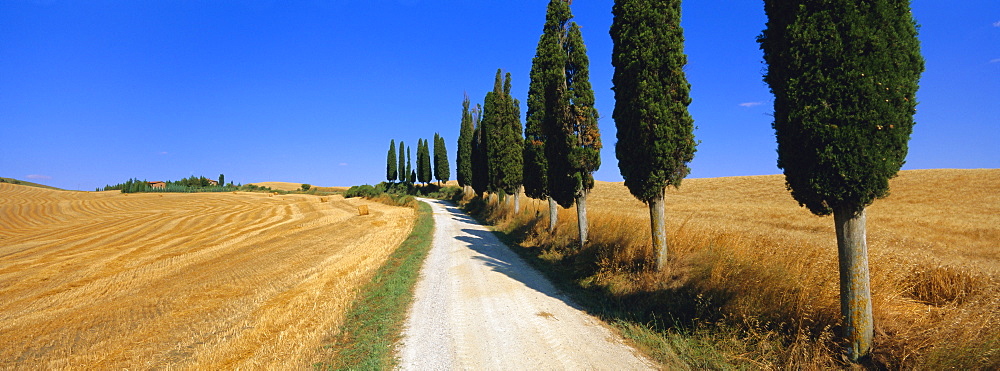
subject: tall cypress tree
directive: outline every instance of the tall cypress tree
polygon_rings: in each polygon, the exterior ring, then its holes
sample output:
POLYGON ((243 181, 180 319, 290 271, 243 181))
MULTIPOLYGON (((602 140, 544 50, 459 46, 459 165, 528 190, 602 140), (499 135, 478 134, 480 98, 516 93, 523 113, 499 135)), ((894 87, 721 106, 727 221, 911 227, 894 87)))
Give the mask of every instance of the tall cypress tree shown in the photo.
POLYGON ((547 108, 550 104, 547 100, 547 94, 552 94, 553 82, 558 81, 565 66, 565 55, 561 46, 566 24, 571 17, 569 6, 564 0, 551 0, 547 6, 545 22, 532 62, 528 95, 523 160, 524 188, 527 196, 537 199, 548 199, 549 209, 549 231, 555 230, 558 214, 555 200, 551 197, 549 192, 548 163, 545 150, 546 136, 547 108))
POLYGON ((398 176, 397 171, 396 149, 394 139, 391 139, 390 144, 387 155, 387 159, 386 178, 388 182, 395 182, 398 176))
POLYGON ((472 151, 474 131, 475 131, 468 95, 465 94, 462 105, 462 114, 460 132, 458 140, 458 152, 456 157, 457 179, 460 187, 463 187, 467 191, 471 188, 473 175, 472 174, 472 151))
POLYGON ((423 138, 418 146, 418 180, 426 185, 432 180, 432 173, 429 141, 423 138))
MULTIPOLYGON (((482 116, 483 109, 478 103, 473 111, 474 130, 472 148, 472 187, 477 196, 482 197, 483 193, 487 191, 488 179, 487 155, 482 116)), ((488 101, 492 98, 492 91, 485 96, 488 101)))
POLYGON ((589 80, 589 62, 579 25, 568 22, 572 17, 568 4, 562 0, 552 0, 549 4, 546 21, 536 57, 537 71, 535 78, 539 80, 540 90, 544 113, 541 118, 542 132, 546 140, 544 146, 547 174, 547 194, 563 207, 577 206, 579 235, 581 247, 586 243, 588 232, 586 197, 593 185, 592 172, 599 168, 601 143, 597 122, 598 115, 594 105, 594 96, 589 80))
POLYGON ((522 125, 520 119, 519 101, 511 95, 511 75, 508 71, 505 76, 502 94, 497 103, 499 111, 497 124, 496 149, 495 153, 498 158, 495 171, 494 185, 497 190, 507 195, 513 195, 514 212, 519 212, 519 196, 523 178, 523 136, 522 125))
POLYGON ((495 76, 494 86, 492 91, 487 92, 483 105, 482 119, 479 127, 482 138, 481 143, 485 153, 486 171, 486 191, 493 193, 499 193, 497 186, 498 171, 500 158, 499 153, 501 149, 497 147, 501 144, 500 138, 501 106, 503 91, 503 86, 502 71, 498 69, 495 76))
POLYGON ((404 143, 402 140, 399 144, 398 163, 397 169, 399 182, 407 182, 408 176, 407 163, 404 151, 404 143))
POLYGON ((416 179, 415 172, 412 167, 411 148, 407 145, 406 150, 405 173, 406 181, 411 184, 415 183, 416 179))
POLYGON ((654 250, 658 252, 657 269, 664 269, 668 257, 664 213, 664 199, 666 186, 679 187, 681 180, 690 172, 687 163, 693 159, 696 144, 693 133, 693 121, 687 108, 691 102, 689 94, 690 87, 683 70, 686 63, 686 56, 683 51, 684 40, 681 25, 680 0, 616 0, 613 9, 614 20, 610 32, 614 45, 611 64, 615 67, 613 80, 616 103, 613 114, 617 129, 616 155, 625 184, 634 196, 649 206, 654 250))
POLYGON ((450 166, 447 154, 447 150, 444 138, 437 133, 435 133, 434 152, 434 157, 435 169, 434 167, 435 178, 440 182, 446 182, 450 180, 450 166))
POLYGON ((416 154, 416 161, 414 170, 417 174, 417 182, 423 182, 423 166, 424 166, 422 162, 423 158, 423 139, 418 139, 416 154))
POLYGON ((870 353, 873 337, 873 326, 865 229, 865 209, 876 199, 888 196, 888 180, 896 175, 904 162, 913 125, 918 81, 924 67, 919 48, 916 26, 907 0, 833 0, 821 2, 796 0, 765 0, 768 24, 759 39, 768 68, 764 78, 774 95, 774 127, 778 145, 778 167, 783 169, 787 187, 796 200, 816 215, 833 214, 837 239, 840 276, 840 296, 846 352, 850 360, 857 361, 870 353))
POLYGON ((586 243, 589 229, 587 219, 586 198, 594 185, 593 172, 600 168, 600 151, 602 147, 598 125, 599 114, 594 106, 595 102, 594 94, 589 79, 589 61, 579 25, 573 22, 568 32, 566 46, 567 55, 566 78, 570 100, 568 110, 569 116, 561 131, 564 135, 566 144, 569 149, 567 159, 570 183, 577 208, 579 232, 581 247, 586 243))

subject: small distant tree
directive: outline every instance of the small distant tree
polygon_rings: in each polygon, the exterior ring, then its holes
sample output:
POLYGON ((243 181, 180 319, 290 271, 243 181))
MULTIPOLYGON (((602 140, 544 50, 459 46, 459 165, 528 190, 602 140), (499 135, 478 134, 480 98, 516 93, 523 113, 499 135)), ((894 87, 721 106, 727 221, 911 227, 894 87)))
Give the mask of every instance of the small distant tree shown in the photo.
POLYGON ((846 351, 849 360, 856 362, 869 355, 873 340, 873 324, 866 236, 866 207, 889 193, 888 180, 896 175, 904 162, 913 125, 918 81, 924 65, 908 0, 876 0, 864 1, 834 0, 819 2, 796 0, 764 0, 767 27, 759 38, 767 68, 764 78, 774 95, 774 126, 778 147, 778 167, 783 169, 787 187, 796 200, 816 215, 833 214, 838 247, 841 310, 846 351))
POLYGON ((442 186, 441 182, 446 182, 450 180, 450 166, 447 153, 447 150, 444 138, 437 133, 435 133, 434 148, 434 176, 442 186))
POLYGON ((308 191, 311 187, 311 185, 309 184, 302 184, 301 187, 302 191, 308 191))
POLYGON ((398 177, 397 170, 396 149, 394 139, 391 139, 389 148, 387 154, 387 160, 386 177, 387 181, 391 183, 396 181, 398 177))
POLYGON ((614 17, 610 32, 613 43, 612 64, 614 68, 613 82, 616 101, 613 114, 617 129, 616 155, 621 173, 631 194, 649 206, 653 247, 657 254, 657 269, 662 270, 666 265, 668 255, 664 211, 665 190, 667 186, 679 187, 682 179, 690 172, 687 163, 693 159, 696 144, 693 133, 694 125, 687 107, 692 103, 689 95, 690 87, 683 69, 686 64, 681 16, 680 0, 616 0, 612 11, 614 17))
POLYGON ((420 150, 418 163, 420 164, 418 172, 418 177, 420 181, 426 185, 433 180, 433 172, 431 160, 429 140, 423 139, 420 150))
POLYGON ((225 178, 224 174, 220 174, 218 180, 218 185, 221 186, 225 186, 225 178))
POLYGON ((398 174, 398 178, 400 182, 407 182, 408 176, 407 163, 404 150, 404 143, 402 140, 399 144, 398 162, 397 169, 398 174))
POLYGON ((423 139, 418 139, 416 154, 416 162, 414 170, 417 172, 417 182, 423 182, 423 165, 424 167, 423 160, 423 139))
POLYGON ((411 147, 407 146, 406 149, 406 166, 407 182, 411 184, 416 183, 416 178, 415 171, 412 167, 411 147))
POLYGON ((456 158, 456 163, 457 179, 460 187, 463 187, 464 191, 470 193, 473 176, 473 162, 472 158, 473 146, 473 138, 475 134, 475 126, 470 108, 470 102, 467 94, 463 98, 460 134, 458 140, 458 152, 456 158))

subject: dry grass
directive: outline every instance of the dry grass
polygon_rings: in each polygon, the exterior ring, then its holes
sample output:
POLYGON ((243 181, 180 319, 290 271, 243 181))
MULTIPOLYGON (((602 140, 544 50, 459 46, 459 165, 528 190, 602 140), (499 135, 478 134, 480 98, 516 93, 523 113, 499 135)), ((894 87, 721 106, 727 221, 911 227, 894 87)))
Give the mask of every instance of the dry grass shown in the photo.
MULTIPOLYGON (((589 199, 591 242, 583 251, 571 247, 577 236, 575 210, 561 210, 557 233, 549 235, 543 202, 528 202, 528 210, 514 218, 495 211, 492 217, 523 240, 522 246, 539 248, 538 257, 571 268, 581 286, 597 289, 635 309, 697 326, 718 326, 712 336, 729 364, 766 368, 824 368, 841 364, 835 335, 840 330, 836 246, 832 217, 817 217, 797 205, 785 189, 782 175, 685 180, 680 189, 670 189, 667 196, 668 236, 672 260, 667 273, 650 273, 654 258, 649 239, 648 208, 633 198, 621 183, 598 182, 589 199)), ((876 337, 873 364, 891 368, 1000 368, 1000 227, 1000 170, 942 170, 903 171, 891 183, 892 195, 868 208, 868 231, 876 337)))
POLYGON ((0 369, 113 368, 280 369, 301 368, 321 358, 322 339, 333 336, 356 292, 411 230, 415 210, 331 195, 327 202, 310 195, 269 196, 259 193, 139 194, 68 192, 0 184, 0 317, 0 369), (368 204, 372 215, 356 217, 359 204, 368 204))

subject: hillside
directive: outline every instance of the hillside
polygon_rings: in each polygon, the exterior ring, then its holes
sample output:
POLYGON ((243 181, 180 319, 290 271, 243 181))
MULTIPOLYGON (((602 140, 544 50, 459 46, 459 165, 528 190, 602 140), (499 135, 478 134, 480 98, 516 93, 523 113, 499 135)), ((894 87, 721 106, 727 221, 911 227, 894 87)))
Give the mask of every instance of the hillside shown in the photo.
POLYGON ((0 183, 6 183, 23 185, 28 186, 54 190, 62 190, 62 189, 54 187, 36 183, 10 178, 0 177, 0 183))
MULTIPOLYGON (((250 184, 282 191, 295 191, 300 189, 303 183, 283 182, 259 182, 255 183, 250 183, 250 184)), ((350 187, 326 187, 311 185, 315 189, 320 192, 335 192, 347 190, 350 187)))

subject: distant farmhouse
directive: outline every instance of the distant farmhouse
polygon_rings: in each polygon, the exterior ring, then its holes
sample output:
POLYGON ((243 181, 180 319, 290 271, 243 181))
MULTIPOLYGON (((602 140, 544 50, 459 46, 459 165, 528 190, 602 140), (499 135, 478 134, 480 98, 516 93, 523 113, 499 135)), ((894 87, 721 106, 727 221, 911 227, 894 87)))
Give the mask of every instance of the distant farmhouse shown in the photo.
POLYGON ((148 183, 151 188, 164 188, 166 187, 166 183, 162 181, 153 181, 148 183))

